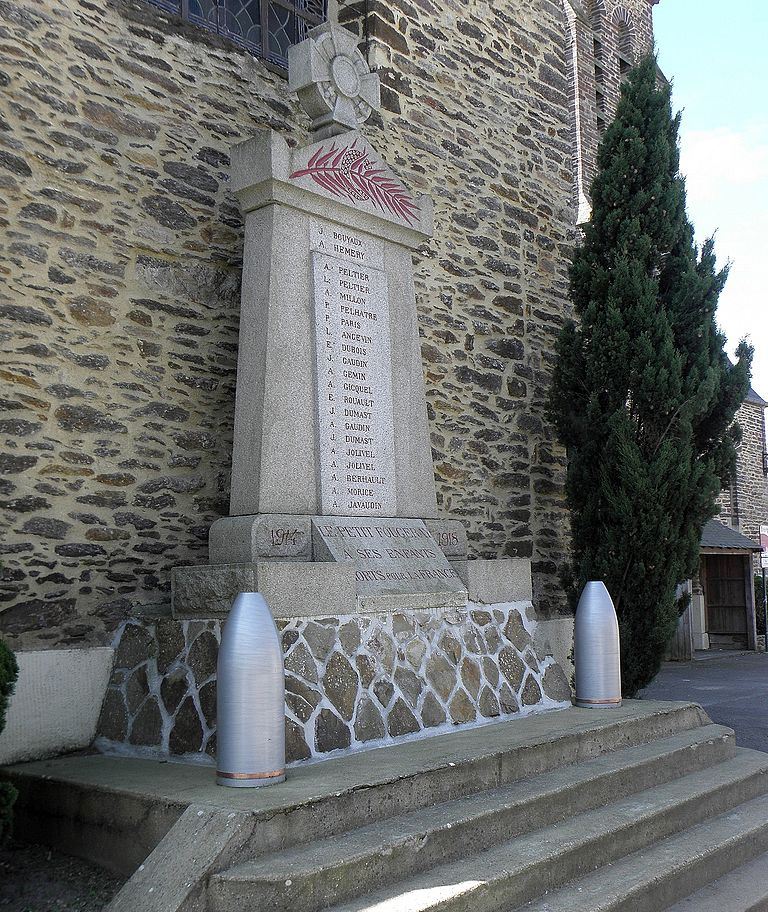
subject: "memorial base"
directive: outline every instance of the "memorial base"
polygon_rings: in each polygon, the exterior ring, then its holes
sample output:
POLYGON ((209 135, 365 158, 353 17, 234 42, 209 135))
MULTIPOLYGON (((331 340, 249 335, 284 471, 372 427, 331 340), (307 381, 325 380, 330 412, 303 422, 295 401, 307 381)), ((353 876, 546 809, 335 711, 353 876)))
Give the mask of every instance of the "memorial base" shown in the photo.
POLYGON ((174 612, 187 611, 187 602, 199 613, 200 599, 206 597, 217 602, 220 581, 235 576, 264 595, 272 610, 282 611, 288 602, 309 598, 308 607, 297 612, 303 614, 321 607, 330 582, 330 593, 337 601, 336 610, 395 610, 399 608, 434 608, 462 606, 466 601, 466 583, 460 575, 467 562, 467 535, 461 522, 431 519, 262 514, 224 518, 212 525, 209 538, 211 575, 202 566, 190 574, 186 567, 174 572, 174 592, 184 589, 184 594, 174 598, 174 612), (312 568, 315 563, 325 568, 329 564, 347 568, 338 572, 312 568), (202 591, 200 597, 193 594, 196 587, 202 591))
MULTIPOLYGON (((466 561, 466 586, 474 597, 459 606, 427 609, 413 608, 365 612, 342 610, 328 595, 321 604, 304 603, 302 616, 286 594, 285 607, 272 608, 284 649, 286 677, 286 755, 289 762, 443 731, 457 725, 468 725, 570 705, 570 690, 565 672, 546 647, 530 599, 530 564, 527 560, 466 561)), ((234 587, 247 575, 286 569, 326 572, 326 582, 346 577, 348 598, 355 604, 351 567, 343 564, 266 564, 235 567, 178 568, 174 598, 175 617, 149 623, 128 622, 121 631, 113 673, 99 726, 99 747, 144 756, 207 755, 211 762, 216 753, 216 663, 221 624, 234 587), (178 578, 217 579, 215 599, 197 589, 196 603, 184 602, 178 578), (203 612, 218 604, 217 614, 203 612)))
POLYGON ((391 612, 401 610, 436 610, 464 607, 467 603, 467 593, 465 585, 456 573, 456 588, 413 593, 381 592, 364 595, 359 592, 355 569, 350 563, 261 561, 251 564, 224 564, 174 568, 172 572, 172 615, 179 619, 206 618, 225 618, 235 596, 242 591, 261 592, 275 616, 309 617, 326 614, 391 612))

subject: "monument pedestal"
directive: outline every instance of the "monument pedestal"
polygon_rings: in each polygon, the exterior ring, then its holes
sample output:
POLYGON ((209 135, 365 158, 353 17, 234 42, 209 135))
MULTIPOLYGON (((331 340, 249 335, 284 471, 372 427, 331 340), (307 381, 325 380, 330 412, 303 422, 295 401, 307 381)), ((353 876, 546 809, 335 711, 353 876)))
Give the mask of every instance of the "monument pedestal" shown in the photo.
POLYGON ((442 732, 456 725, 468 725, 570 705, 568 680, 543 639, 530 599, 530 561, 523 559, 467 561, 464 581, 470 596, 461 605, 423 608, 412 598, 409 607, 360 610, 352 565, 332 562, 266 561, 248 564, 176 568, 173 572, 173 618, 129 622, 121 632, 114 667, 99 725, 100 746, 157 757, 216 754, 216 671, 219 634, 237 592, 259 589, 268 601, 282 639, 285 662, 286 760, 294 762, 348 749, 360 749, 422 732, 442 732))
MULTIPOLYGON (((229 517, 218 521, 211 527, 209 541, 211 565, 234 564, 255 565, 271 562, 301 562, 303 569, 290 571, 295 579, 300 573, 313 574, 311 562, 342 564, 350 569, 354 594, 352 610, 385 610, 389 607, 435 608, 461 605, 466 602, 466 587, 455 567, 467 560, 466 533, 461 523, 450 520, 263 514, 256 516, 229 517)), ((314 592, 313 583, 303 588, 314 592)))
MULTIPOLYGON (((176 568, 173 572, 173 616, 181 632, 178 657, 168 662, 169 670, 152 685, 162 693, 175 687, 181 669, 192 684, 189 707, 210 705, 216 654, 203 659, 192 638, 218 633, 239 591, 260 591, 268 602, 282 637, 286 672, 286 741, 288 762, 431 730, 439 732, 452 725, 477 723, 529 711, 562 707, 571 703, 568 682, 559 664, 540 644, 539 627, 531 601, 530 560, 524 559, 452 561, 464 587, 460 592, 360 595, 352 562, 263 560, 252 563, 176 568)), ((174 742, 190 750, 202 749, 192 735, 174 742)), ((158 652, 168 652, 168 634, 158 629, 158 652)), ((203 747, 210 743, 213 732, 204 736, 203 747)))
POLYGON ((276 618, 316 618, 356 614, 385 614, 430 611, 435 617, 476 604, 531 603, 530 560, 508 558, 496 560, 464 560, 451 562, 462 588, 456 591, 403 593, 392 592, 361 596, 355 578, 354 565, 346 563, 267 560, 174 568, 172 572, 172 616, 178 620, 206 619, 225 619, 236 595, 243 591, 261 591, 276 618))

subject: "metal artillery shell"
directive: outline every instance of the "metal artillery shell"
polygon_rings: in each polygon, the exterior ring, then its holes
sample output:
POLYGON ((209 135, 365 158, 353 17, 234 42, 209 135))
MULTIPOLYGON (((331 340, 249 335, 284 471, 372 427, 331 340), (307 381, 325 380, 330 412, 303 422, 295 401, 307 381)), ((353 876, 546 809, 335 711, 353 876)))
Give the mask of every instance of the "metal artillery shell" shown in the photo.
POLYGON ((264 598, 258 593, 240 593, 235 599, 223 629, 217 668, 217 784, 232 787, 256 787, 280 782, 285 779, 285 689, 282 645, 274 620, 264 598))
POLYGON ((590 581, 586 585, 580 598, 576 613, 574 650, 575 658, 575 701, 577 706, 593 708, 608 708, 621 705, 621 682, 619 632, 616 612, 610 596, 602 581, 590 581))

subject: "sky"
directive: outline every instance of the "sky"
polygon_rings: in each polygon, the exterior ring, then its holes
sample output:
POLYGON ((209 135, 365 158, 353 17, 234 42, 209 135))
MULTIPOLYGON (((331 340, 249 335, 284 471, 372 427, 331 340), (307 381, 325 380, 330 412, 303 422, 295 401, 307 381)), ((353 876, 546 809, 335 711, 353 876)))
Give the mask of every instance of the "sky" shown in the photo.
POLYGON ((763 0, 663 0, 653 9, 659 64, 673 87, 673 110, 682 110, 681 145, 681 169, 686 177, 688 209, 699 243, 714 232, 718 262, 731 261, 731 271, 718 308, 718 322, 728 339, 727 350, 731 354, 742 337, 748 337, 755 349, 752 386, 768 401, 768 86, 765 75, 768 4, 763 0))

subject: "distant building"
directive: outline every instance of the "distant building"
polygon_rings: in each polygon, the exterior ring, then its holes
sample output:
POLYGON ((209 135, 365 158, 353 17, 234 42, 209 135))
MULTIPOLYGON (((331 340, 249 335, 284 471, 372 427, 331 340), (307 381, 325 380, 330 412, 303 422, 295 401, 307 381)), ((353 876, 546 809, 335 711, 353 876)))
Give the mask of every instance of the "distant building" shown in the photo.
MULTIPOLYGON (((742 430, 742 440, 738 448, 736 468, 730 484, 721 494, 719 520, 744 534, 755 542, 759 542, 759 526, 768 523, 768 445, 766 439, 765 411, 768 404, 754 389, 750 389, 749 394, 737 414, 737 420, 742 430)), ((759 570, 759 557, 755 557, 755 568, 759 570)))
POLYGON ((726 648, 755 648, 755 607, 753 571, 760 569, 759 525, 768 523, 768 448, 766 444, 765 410, 768 404, 751 388, 737 415, 737 420, 742 430, 742 439, 738 448, 736 466, 732 479, 719 498, 720 511, 718 517, 707 524, 702 533, 700 570, 693 582, 691 613, 690 618, 693 649, 726 648))

